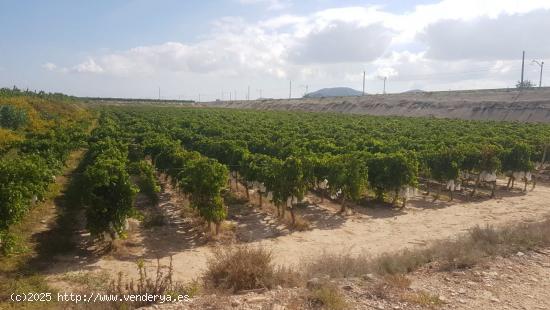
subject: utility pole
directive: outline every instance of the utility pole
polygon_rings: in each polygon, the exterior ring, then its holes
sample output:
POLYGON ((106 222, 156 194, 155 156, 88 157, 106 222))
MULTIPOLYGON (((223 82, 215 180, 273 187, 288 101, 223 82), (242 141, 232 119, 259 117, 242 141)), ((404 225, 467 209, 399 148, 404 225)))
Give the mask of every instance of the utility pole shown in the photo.
POLYGON ((250 86, 248 86, 247 91, 247 100, 250 100, 250 86))
POLYGON ((198 102, 201 102, 201 95, 199 92, 198 97, 198 102))
POLYGON ((524 69, 525 55, 525 51, 523 51, 522 62, 521 74, 520 87, 523 88, 524 86, 524 69))
POLYGON ((362 92, 362 96, 366 95, 365 94, 365 83, 366 75, 366 71, 364 71, 363 74, 363 83, 362 92))
POLYGON ((385 76, 383 77, 378 77, 383 80, 383 94, 386 94, 386 83, 387 77, 385 76))
POLYGON ((233 92, 229 91, 229 101, 232 101, 232 93, 233 92))
POLYGON ((305 90, 305 95, 304 95, 305 97, 308 93, 309 84, 308 86, 306 83, 305 90))
POLYGON ((259 93, 259 98, 257 99, 262 99, 262 89, 258 89, 259 93))
POLYGON ((290 80, 289 83, 289 99, 293 98, 292 97, 292 80, 290 80))
POLYGON ((158 100, 160 101, 161 96, 160 93, 160 87, 158 87, 158 100))
POLYGON ((539 88, 542 87, 542 77, 543 73, 544 61, 540 61, 540 62, 536 60, 533 60, 532 62, 537 64, 540 68, 539 86, 539 88))
POLYGON ((237 92, 238 91, 234 90, 234 99, 236 102, 237 98, 237 92))

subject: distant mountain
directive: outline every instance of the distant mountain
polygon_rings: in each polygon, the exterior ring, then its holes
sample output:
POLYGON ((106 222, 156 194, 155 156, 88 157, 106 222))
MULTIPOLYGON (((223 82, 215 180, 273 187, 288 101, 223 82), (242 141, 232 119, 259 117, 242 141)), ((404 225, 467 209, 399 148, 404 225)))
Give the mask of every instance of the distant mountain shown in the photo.
POLYGON ((363 92, 346 87, 335 87, 333 88, 325 88, 309 93, 304 96, 304 98, 312 98, 331 97, 354 96, 361 96, 363 92))
POLYGON ((420 89, 413 89, 411 90, 410 90, 402 92, 403 93, 405 94, 410 93, 408 94, 413 93, 422 93, 426 92, 420 89))

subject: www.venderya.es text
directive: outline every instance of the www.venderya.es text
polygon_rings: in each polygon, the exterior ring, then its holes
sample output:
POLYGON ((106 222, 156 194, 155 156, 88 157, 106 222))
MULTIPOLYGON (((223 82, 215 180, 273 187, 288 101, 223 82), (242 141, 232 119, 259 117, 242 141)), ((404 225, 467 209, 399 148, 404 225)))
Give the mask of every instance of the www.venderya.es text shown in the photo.
POLYGON ((163 303, 186 302, 190 301, 189 295, 173 295, 151 294, 147 293, 143 294, 114 294, 96 293, 92 292, 88 294, 62 293, 12 293, 10 297, 12 302, 60 302, 83 303, 110 302, 131 302, 163 303))

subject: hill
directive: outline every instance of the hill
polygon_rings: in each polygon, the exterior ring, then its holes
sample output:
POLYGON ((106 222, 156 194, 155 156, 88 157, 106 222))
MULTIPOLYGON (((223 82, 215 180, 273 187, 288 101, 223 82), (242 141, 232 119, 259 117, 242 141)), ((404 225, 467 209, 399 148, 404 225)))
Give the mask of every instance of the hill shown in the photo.
POLYGON ((361 96, 362 92, 346 87, 335 87, 333 88, 325 88, 309 93, 304 96, 304 98, 315 98, 334 97, 357 96, 361 96))

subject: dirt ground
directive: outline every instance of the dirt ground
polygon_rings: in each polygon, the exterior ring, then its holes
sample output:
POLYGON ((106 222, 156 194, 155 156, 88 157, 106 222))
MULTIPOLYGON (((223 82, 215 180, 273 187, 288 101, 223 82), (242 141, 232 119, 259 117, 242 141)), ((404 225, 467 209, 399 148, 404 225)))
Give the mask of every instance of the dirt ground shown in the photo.
MULTIPOLYGON (((508 258, 497 257, 478 266, 463 271, 439 272, 426 267, 407 275, 410 285, 399 292, 394 288, 382 292, 388 296, 379 296, 379 292, 373 288, 381 280, 371 275, 367 275, 357 278, 331 279, 329 283, 339 291, 347 309, 469 309, 473 310, 482 309, 516 309, 525 310, 550 309, 550 249, 543 249, 527 253, 520 252, 508 258), (431 298, 418 298, 424 296, 430 296, 438 300, 437 304, 430 303, 431 298)), ((285 289, 280 287, 270 291, 229 296, 225 295, 208 295, 195 298, 189 302, 149 307, 145 309, 238 309, 242 310, 263 309, 281 310, 308 309, 317 309, 307 301, 312 292, 305 288, 295 288, 285 289)))
MULTIPOLYGON (((86 251, 55 258, 48 273, 50 281, 61 287, 72 285, 61 280, 71 274, 91 271, 111 275, 122 272, 132 277, 136 276, 136 261, 143 259, 147 265, 155 265, 158 257, 162 264, 168 264, 169 256, 173 257, 174 279, 178 281, 189 281, 199 277, 204 268, 214 246, 231 241, 264 247, 272 250, 277 264, 297 266, 306 259, 313 259, 323 252, 375 255, 411 247, 422 247, 434 240, 450 238, 476 225, 494 225, 538 221, 548 215, 550 210, 550 186, 540 183, 534 190, 524 193, 517 189, 511 192, 499 190, 496 199, 489 199, 482 196, 469 201, 468 195, 458 195, 452 203, 445 197, 435 202, 432 198, 420 194, 410 201, 405 209, 401 210, 384 206, 372 208, 357 206, 347 216, 338 214, 341 205, 326 199, 322 203, 320 198, 310 193, 305 199, 310 202, 307 207, 298 209, 297 213, 310 223, 311 231, 291 231, 273 213, 264 201, 264 208, 254 208, 245 204, 230 205, 229 221, 226 227, 232 237, 213 242, 192 217, 182 217, 180 206, 186 202, 167 185, 158 205, 165 215, 166 224, 146 229, 132 221, 128 238, 122 242, 116 250, 106 255, 97 255, 86 251)), ((251 193, 251 204, 257 204, 257 193, 251 193)), ((83 232, 81 240, 85 243, 87 235, 83 232)))

